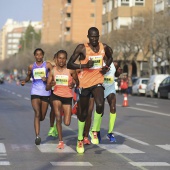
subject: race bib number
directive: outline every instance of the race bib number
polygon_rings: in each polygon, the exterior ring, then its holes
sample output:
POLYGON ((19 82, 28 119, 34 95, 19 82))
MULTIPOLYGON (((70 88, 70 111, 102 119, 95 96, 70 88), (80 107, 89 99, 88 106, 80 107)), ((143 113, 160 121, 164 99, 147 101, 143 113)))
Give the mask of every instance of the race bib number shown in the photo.
POLYGON ((89 60, 92 59, 90 60, 94 61, 94 63, 93 67, 89 68, 92 69, 97 69, 102 68, 103 62, 103 57, 101 56, 89 56, 89 60))
POLYGON ((33 73, 34 79, 41 79, 42 77, 46 77, 46 69, 44 68, 37 68, 33 70, 33 73))
POLYGON ((56 85, 68 86, 68 76, 66 75, 56 75, 56 85))
POLYGON ((113 77, 108 75, 109 76, 104 76, 104 83, 108 85, 109 85, 113 84, 114 80, 114 78, 113 77))

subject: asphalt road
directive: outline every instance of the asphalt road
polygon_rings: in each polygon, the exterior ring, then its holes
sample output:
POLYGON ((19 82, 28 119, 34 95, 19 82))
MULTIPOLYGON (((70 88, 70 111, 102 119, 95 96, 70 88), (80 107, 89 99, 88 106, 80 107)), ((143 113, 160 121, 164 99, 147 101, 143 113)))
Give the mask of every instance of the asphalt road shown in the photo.
POLYGON ((47 135, 49 128, 49 117, 50 107, 45 119, 41 124, 41 134, 42 142, 40 146, 36 146, 34 143, 35 138, 33 121, 34 115, 31 105, 30 98, 30 92, 31 84, 29 83, 24 87, 16 85, 15 83, 6 83, 0 85, 0 170, 68 170, 86 170, 90 169, 97 170, 104 170, 102 169, 112 170, 170 170, 170 100, 164 99, 150 98, 134 96, 129 96, 128 101, 129 107, 122 107, 123 99, 122 95, 117 94, 117 118, 114 131, 117 142, 115 143, 110 143, 106 137, 108 126, 109 110, 107 101, 105 105, 105 113, 103 119, 101 128, 102 140, 101 144, 85 146, 85 154, 80 154, 76 153, 77 125, 77 118, 73 115, 70 127, 63 126, 63 131, 64 141, 66 145, 64 150, 60 150, 56 148, 58 142, 58 138, 48 137, 47 135))

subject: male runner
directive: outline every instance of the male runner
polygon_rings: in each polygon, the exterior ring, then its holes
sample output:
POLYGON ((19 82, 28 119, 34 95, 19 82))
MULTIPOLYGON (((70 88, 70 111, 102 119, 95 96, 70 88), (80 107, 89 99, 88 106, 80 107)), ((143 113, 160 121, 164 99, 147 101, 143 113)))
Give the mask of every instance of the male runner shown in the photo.
MULTIPOLYGON (((79 44, 73 53, 73 54, 69 60, 67 66, 67 68, 72 69, 83 69, 80 76, 79 77, 79 81, 80 99, 78 103, 78 138, 77 145, 76 149, 78 153, 84 153, 83 136, 84 128, 89 106, 90 95, 93 94, 96 105, 96 113, 94 119, 94 126, 96 126, 98 121, 100 118, 104 108, 104 89, 102 85, 104 80, 104 76, 103 75, 107 72, 112 61, 112 51, 110 47, 105 44, 99 43, 99 31, 96 27, 92 27, 88 30, 88 34, 87 36, 89 40, 89 43, 81 44, 79 44), (79 65, 75 63, 76 59, 82 54, 83 58, 83 59, 79 65), (107 57, 107 61, 106 66, 103 67, 103 59, 105 55, 107 57)), ((98 143, 97 132, 94 130, 91 134, 92 139, 93 139, 96 144, 98 143)))

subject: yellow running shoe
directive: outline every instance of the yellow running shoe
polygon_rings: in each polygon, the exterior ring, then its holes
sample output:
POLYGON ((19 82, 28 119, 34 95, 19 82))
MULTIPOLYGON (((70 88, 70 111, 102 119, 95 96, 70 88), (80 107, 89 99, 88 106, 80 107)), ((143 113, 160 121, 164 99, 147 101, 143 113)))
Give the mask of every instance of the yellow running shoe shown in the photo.
POLYGON ((76 149, 77 153, 82 154, 80 153, 84 153, 84 146, 83 141, 77 141, 77 145, 76 149))
POLYGON ((90 131, 89 134, 91 138, 91 143, 95 144, 99 144, 99 141, 97 136, 97 132, 90 131))

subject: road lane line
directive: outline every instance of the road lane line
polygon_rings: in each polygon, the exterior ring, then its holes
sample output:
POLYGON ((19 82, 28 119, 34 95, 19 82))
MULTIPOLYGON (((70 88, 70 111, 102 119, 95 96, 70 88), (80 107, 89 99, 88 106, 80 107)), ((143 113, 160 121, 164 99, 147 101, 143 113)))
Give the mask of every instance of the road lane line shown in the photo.
POLYGON ((170 166, 170 164, 166 162, 129 162, 131 165, 136 166, 160 166, 158 167, 166 166, 170 166))
POLYGON ((43 153, 75 153, 77 152, 70 147, 65 144, 65 145, 64 149, 56 149, 56 144, 42 144, 38 146, 37 144, 37 146, 39 150, 43 153))
POLYGON ((26 100, 30 100, 31 99, 27 97, 23 98, 26 100))
POLYGON ((49 162, 54 166, 93 166, 91 163, 87 162, 49 162))
POLYGON ((163 149, 170 151, 170 145, 168 144, 164 145, 155 145, 163 149))
POLYGON ((137 110, 145 112, 153 113, 159 115, 166 116, 170 117, 170 114, 162 113, 154 111, 142 109, 133 107, 127 107, 127 108, 135 110, 137 110))
POLYGON ((149 144, 140 140, 134 138, 127 135, 122 134, 122 133, 117 132, 113 132, 116 134, 124 137, 135 142, 139 143, 143 145, 149 145, 149 144))
MULTIPOLYGON (((125 108, 130 109, 137 110, 149 113, 151 113, 159 115, 166 116, 170 117, 170 114, 157 112, 155 111, 148 110, 134 107, 127 107, 125 108)), ((123 105, 117 104, 115 105, 120 107, 123 105)))
POLYGON ((19 94, 16 96, 21 97, 23 97, 19 94))
POLYGON ((2 143, 0 143, 0 153, 2 154, 6 153, 5 145, 2 143))
POLYGON ((6 165, 10 165, 10 162, 8 161, 0 161, 0 165, 4 165, 2 166, 6 165))
POLYGON ((7 154, 4 154, 0 153, 0 156, 7 156, 7 154))
POLYGON ((156 106, 148 104, 140 103, 136 103, 136 105, 141 106, 146 106, 151 107, 158 108, 158 106, 156 106))
POLYGON ((115 145, 107 144, 99 144, 98 146, 103 149, 107 150, 108 152, 115 153, 126 153, 130 154, 139 153, 145 153, 145 152, 135 149, 123 144, 113 144, 115 145))

